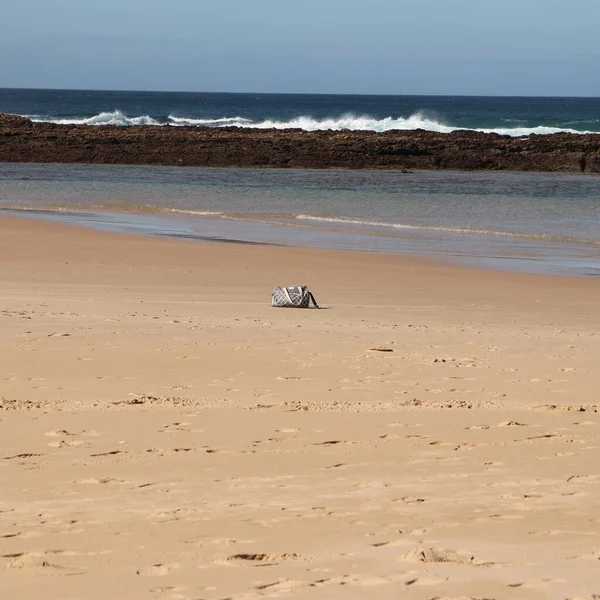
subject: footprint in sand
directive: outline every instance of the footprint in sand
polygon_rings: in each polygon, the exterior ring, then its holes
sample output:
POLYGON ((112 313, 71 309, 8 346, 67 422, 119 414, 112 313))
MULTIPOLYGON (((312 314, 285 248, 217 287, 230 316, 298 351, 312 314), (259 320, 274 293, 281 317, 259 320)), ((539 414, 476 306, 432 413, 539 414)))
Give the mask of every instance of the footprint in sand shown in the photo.
POLYGON ((240 553, 226 557, 223 562, 238 564, 247 564, 253 566, 265 566, 268 564, 276 564, 283 561, 295 560, 299 558, 299 555, 295 553, 271 554, 263 553, 240 553))
POLYGON ((77 435, 77 434, 69 432, 68 431, 63 429, 64 430, 54 430, 45 433, 45 436, 52 437, 64 437, 77 435))
POLYGON ((151 577, 164 576, 170 572, 179 568, 181 566, 176 563, 165 563, 163 564, 158 564, 147 567, 140 568, 136 570, 136 574, 138 575, 151 577))
POLYGON ((531 410, 540 411, 555 411, 578 412, 590 412, 597 413, 600 409, 600 405, 595 404, 583 405, 571 405, 563 404, 559 405, 553 404, 548 404, 546 405, 539 405, 531 407, 531 410))
POLYGON ((375 548, 380 548, 384 547, 388 548, 392 547, 401 546, 406 544, 406 542, 399 540, 397 541, 392 541, 394 542, 387 541, 374 543, 369 545, 375 548))
POLYGON ((346 467, 350 465, 348 465, 344 463, 338 463, 330 466, 324 467, 325 470, 334 469, 341 469, 346 467))
POLYGON ((91 454, 90 457, 100 457, 109 456, 128 453, 127 451, 115 450, 111 451, 110 451, 99 453, 91 454))
POLYGON ((584 483, 595 482, 600 476, 596 475, 573 475, 569 477, 568 476, 567 482, 573 482, 584 483))
POLYGON ((534 588, 545 587, 550 584, 565 583, 567 580, 559 579, 533 579, 511 584, 508 584, 508 587, 515 588, 534 588))
MULTIPOLYGON (((47 445, 50 447, 57 448, 72 447, 76 447, 83 446, 84 442, 76 440, 60 440, 56 442, 52 442, 47 445)), ((85 444, 85 447, 89 447, 89 444, 85 444)))
MULTIPOLYGON (((190 588, 183 586, 166 586, 162 587, 158 587, 150 589, 150 592, 154 594, 170 594, 170 598, 182 598, 189 597, 182 594, 184 592, 188 592, 190 588)), ((214 587, 208 587, 200 586, 195 588, 197 590, 214 590, 214 587)))
MULTIPOLYGON (((439 585, 449 580, 449 578, 431 577, 417 577, 419 578, 408 579, 403 583, 407 586, 428 586, 439 585)), ((443 600, 442 598, 436 597, 431 600, 443 600)))
POLYGON ((67 551, 44 551, 40 552, 25 552, 1 555, 3 559, 7 559, 7 567, 13 569, 22 569, 27 568, 42 569, 50 569, 63 572, 69 575, 86 573, 85 569, 75 566, 55 563, 54 560, 60 556, 74 556, 78 553, 67 551))
MULTIPOLYGON (((568 557, 569 560, 593 560, 595 561, 600 560, 600 550, 596 550, 590 553, 568 557)), ((570 533, 572 532, 567 532, 570 533)), ((599 598, 600 600, 600 595, 599 598)))
POLYGON ((408 497, 403 497, 391 500, 393 501, 391 502, 399 502, 411 504, 416 503, 421 503, 426 502, 426 499, 421 497, 411 496, 406 496, 408 497))
POLYGON ((100 485, 100 484, 104 485, 111 484, 125 484, 130 482, 123 480, 111 478, 104 478, 100 479, 94 478, 89 478, 81 480, 76 483, 87 484, 100 485))
POLYGON ((320 587, 334 585, 346 585, 352 581, 348 575, 344 575, 335 577, 319 579, 308 584, 310 588, 311 587, 320 587))
POLYGON ((415 548, 402 556, 403 561, 417 563, 444 563, 467 564, 477 564, 473 555, 464 551, 446 550, 434 548, 415 548))
POLYGON ((191 423, 187 422, 176 422, 164 425, 158 432, 161 433, 169 433, 178 431, 189 432, 191 431, 191 423))
POLYGON ((500 496, 504 499, 513 500, 518 500, 539 499, 545 496, 538 494, 523 494, 507 493, 500 496))
POLYGON ((357 586, 362 587, 376 587, 384 585, 388 585, 399 581, 402 582, 405 577, 398 575, 386 577, 354 577, 350 583, 357 586))
POLYGON ((43 456, 43 454, 29 453, 20 453, 20 454, 8 456, 3 457, 4 460, 25 459, 38 457, 43 456))
POLYGON ((268 590, 272 591, 279 590, 287 591, 299 586, 303 584, 298 581, 287 579, 272 582, 263 584, 256 585, 255 589, 260 591, 264 590, 268 590))

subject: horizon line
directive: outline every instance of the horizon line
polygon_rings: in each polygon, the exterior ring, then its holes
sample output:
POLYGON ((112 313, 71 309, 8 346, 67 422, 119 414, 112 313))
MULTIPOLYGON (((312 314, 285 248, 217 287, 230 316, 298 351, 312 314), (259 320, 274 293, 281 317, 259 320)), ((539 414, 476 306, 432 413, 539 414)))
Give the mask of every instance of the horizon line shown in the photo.
POLYGON ((338 92, 333 93, 323 92, 259 92, 255 91, 239 92, 218 91, 162 90, 139 89, 133 90, 98 88, 71 88, 23 87, 0 87, 0 91, 10 90, 27 91, 61 91, 84 92, 135 93, 194 94, 215 94, 248 95, 296 96, 366 96, 389 97, 436 97, 481 98, 535 98, 556 99, 561 98, 584 99, 600 99, 600 96, 554 95, 533 95, 499 94, 494 95, 482 94, 454 94, 432 93, 427 94, 407 93, 392 93, 338 92))

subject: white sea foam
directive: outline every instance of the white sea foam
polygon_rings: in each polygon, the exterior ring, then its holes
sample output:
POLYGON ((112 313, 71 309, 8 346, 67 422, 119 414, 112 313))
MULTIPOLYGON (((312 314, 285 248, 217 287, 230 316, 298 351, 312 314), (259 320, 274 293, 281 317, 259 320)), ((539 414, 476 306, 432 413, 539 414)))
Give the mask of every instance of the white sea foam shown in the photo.
POLYGON ((558 237, 541 234, 532 234, 513 232, 479 229, 475 229, 463 227, 453 227, 414 225, 399 223, 354 219, 343 217, 324 217, 304 214, 300 214, 295 217, 298 220, 344 225, 349 226, 355 225, 365 227, 389 228, 399 230, 435 231, 440 232, 468 234, 474 234, 492 236, 541 240, 554 241, 572 241, 584 243, 589 242, 587 240, 565 237, 558 237))
POLYGON ((60 118, 50 119, 39 116, 30 116, 31 120, 35 122, 50 122, 58 124, 89 125, 112 125, 121 126, 144 125, 160 125, 160 123, 151 117, 146 115, 135 117, 129 117, 120 111, 117 110, 109 112, 103 112, 90 118, 60 118))
POLYGON ((530 128, 523 127, 509 128, 483 129, 476 129, 475 131, 486 133, 493 133, 515 137, 523 137, 535 134, 540 135, 548 135, 558 133, 587 134, 598 132, 586 131, 581 131, 569 128, 562 128, 541 126, 530 128))
POLYGON ((197 211, 193 210, 177 209, 173 208, 170 212, 178 214, 184 214, 198 216, 220 216, 224 214, 223 212, 219 211, 197 211))
POLYGON ((168 121, 169 119, 169 124, 177 126, 218 126, 222 127, 231 126, 245 126, 252 123, 252 121, 239 116, 233 117, 227 117, 212 119, 205 119, 186 117, 177 117, 169 114, 168 121))
POLYGON ((328 130, 341 131, 339 130, 356 131, 365 130, 379 132, 394 130, 406 130, 423 129, 441 132, 451 132, 454 128, 443 123, 427 117, 418 112, 407 118, 396 118, 390 117, 378 119, 366 115, 360 116, 349 113, 337 118, 315 119, 309 116, 302 116, 286 121, 265 120, 261 122, 244 125, 249 128, 264 129, 288 129, 297 128, 307 131, 328 130))
MULTIPOLYGON (((310 117, 300 117, 287 121, 276 121, 268 120, 257 123, 240 124, 241 127, 260 129, 289 129, 296 128, 308 131, 328 130, 367 131, 383 132, 388 131, 404 131, 420 129, 441 133, 449 133, 453 131, 466 131, 470 129, 451 126, 426 116, 422 113, 418 112, 407 118, 397 118, 389 117, 382 119, 377 119, 367 116, 356 116, 349 114, 336 118, 317 120, 310 117)), ((575 133, 592 133, 568 129, 538 126, 533 128, 521 127, 508 128, 472 129, 474 131, 519 137, 534 134, 549 134, 562 132, 575 133)))
MULTIPOLYGON (((147 115, 133 117, 127 116, 119 110, 104 112, 89 118, 52 118, 38 115, 28 116, 35 122, 51 122, 61 124, 112 125, 124 126, 143 125, 201 126, 216 127, 225 127, 234 126, 252 129, 298 129, 306 131, 319 131, 323 130, 340 131, 372 131, 376 132, 395 131, 409 131, 419 129, 441 133, 448 133, 454 131, 474 131, 519 137, 528 136, 533 134, 544 135, 564 132, 577 134, 598 133, 591 131, 581 131, 566 127, 552 127, 548 126, 526 127, 522 126, 474 129, 455 127, 420 112, 415 113, 407 118, 399 117, 388 117, 379 119, 366 115, 360 116, 349 113, 341 116, 322 119, 317 119, 310 116, 302 116, 283 121, 271 120, 255 121, 239 116, 215 118, 200 118, 169 115, 164 124, 147 115)), ((514 120, 515 125, 523 121, 514 120)))
POLYGON ((313 221, 327 223, 336 223, 348 225, 370 226, 391 228, 398 229, 418 229, 420 227, 397 223, 364 220, 360 219, 354 219, 343 217, 323 217, 303 214, 299 214, 294 217, 298 220, 313 221))

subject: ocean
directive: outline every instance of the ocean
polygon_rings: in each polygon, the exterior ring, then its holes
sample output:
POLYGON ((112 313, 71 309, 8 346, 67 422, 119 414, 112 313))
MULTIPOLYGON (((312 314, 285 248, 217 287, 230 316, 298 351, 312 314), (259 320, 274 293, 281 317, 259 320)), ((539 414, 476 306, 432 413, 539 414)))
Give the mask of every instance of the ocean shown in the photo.
MULTIPOLYGON (((422 172, 260 169, 222 169, 169 167, 0 163, 0 209, 20 214, 75 223, 106 230, 186 239, 274 244, 372 252, 411 253, 464 264, 524 272, 592 276, 600 276, 600 177, 583 174, 489 172, 422 172)), ((355 96, 74 91, 0 89, 0 112, 24 115, 41 122, 132 125, 141 124, 298 128, 309 129, 429 129, 441 132, 461 128, 520 136, 558 132, 600 132, 600 99, 566 98, 488 98, 428 96, 355 96)))
POLYGON ((600 98, 469 97, 459 96, 401 96, 277 94, 185 93, 0 89, 0 112, 22 115, 34 120, 68 124, 113 125, 152 125, 269 128, 284 128, 382 131, 422 129, 447 133, 457 129, 483 131, 515 136, 562 132, 587 133, 600 132, 600 98))

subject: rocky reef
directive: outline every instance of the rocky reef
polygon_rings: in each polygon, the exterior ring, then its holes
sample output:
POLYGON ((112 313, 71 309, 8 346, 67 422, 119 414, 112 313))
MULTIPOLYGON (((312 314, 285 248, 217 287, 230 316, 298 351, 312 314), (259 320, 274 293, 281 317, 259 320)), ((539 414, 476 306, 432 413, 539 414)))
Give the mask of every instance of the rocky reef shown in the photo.
POLYGON ((232 127, 224 128, 149 126, 118 127, 114 126, 66 125, 33 122, 26 118, 0 113, 0 162, 37 162, 236 167, 377 169, 406 169, 497 170, 600 173, 600 134, 573 134, 531 135, 519 138, 469 131, 439 133, 421 130, 376 132, 360 131, 343 131, 263 130, 232 127))

